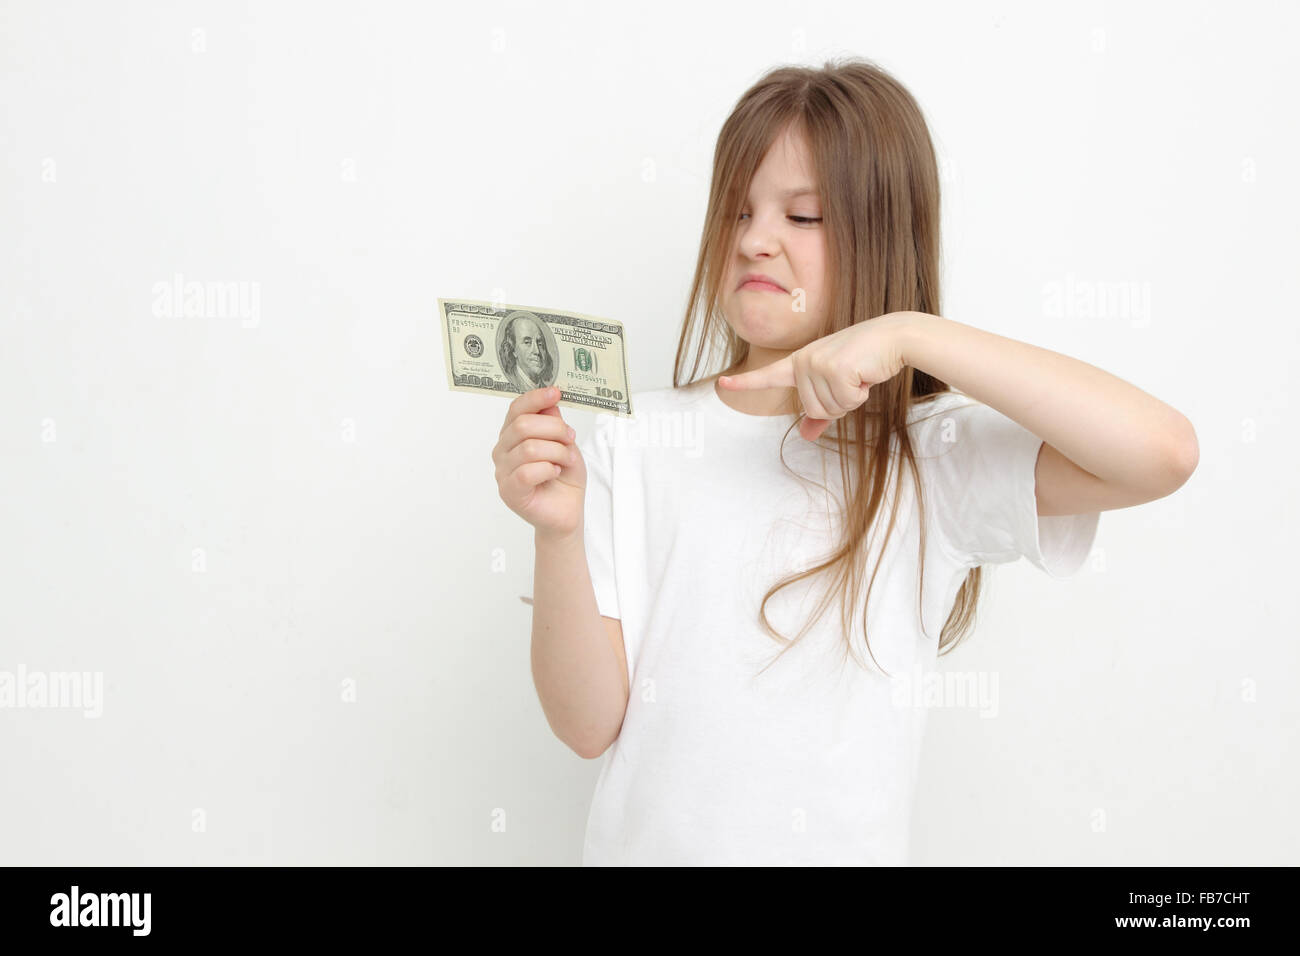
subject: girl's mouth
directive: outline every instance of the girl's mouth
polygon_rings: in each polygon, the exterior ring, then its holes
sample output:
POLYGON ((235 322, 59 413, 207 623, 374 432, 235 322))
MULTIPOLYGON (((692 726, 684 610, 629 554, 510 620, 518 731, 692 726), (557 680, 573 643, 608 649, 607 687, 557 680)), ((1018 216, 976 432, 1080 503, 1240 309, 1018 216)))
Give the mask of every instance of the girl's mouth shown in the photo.
POLYGON ((746 282, 741 286, 739 291, 751 290, 754 291, 766 291, 771 292, 784 293, 784 290, 774 284, 755 280, 751 280, 746 282))

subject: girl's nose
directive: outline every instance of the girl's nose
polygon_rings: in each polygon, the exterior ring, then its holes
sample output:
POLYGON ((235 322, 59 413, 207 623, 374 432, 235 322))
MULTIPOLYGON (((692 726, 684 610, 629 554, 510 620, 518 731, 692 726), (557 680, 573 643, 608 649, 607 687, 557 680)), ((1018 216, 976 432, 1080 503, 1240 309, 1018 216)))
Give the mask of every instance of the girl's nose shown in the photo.
POLYGON ((756 223, 751 225, 747 232, 741 239, 740 246, 741 250, 747 257, 751 258, 764 253, 771 254, 775 248, 775 242, 771 237, 773 232, 761 223, 756 223))

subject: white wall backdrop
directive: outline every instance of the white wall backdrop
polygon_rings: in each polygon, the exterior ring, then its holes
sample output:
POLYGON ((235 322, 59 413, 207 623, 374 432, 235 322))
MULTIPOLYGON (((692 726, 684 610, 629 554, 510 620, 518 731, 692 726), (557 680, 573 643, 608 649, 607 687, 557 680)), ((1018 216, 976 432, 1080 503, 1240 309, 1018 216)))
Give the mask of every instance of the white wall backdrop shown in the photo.
MULTIPOLYGON (((1097 552, 1076 579, 1057 583, 1025 562, 995 570, 977 632, 943 666, 997 677, 997 716, 954 707, 931 713, 913 841, 916 864, 1297 864, 1297 637, 1293 616, 1297 249, 1296 9, 1276 3, 832 3, 634 4, 6 3, 0 9, 0 675, 98 674, 100 715, 27 697, 0 710, 0 864, 577 864, 597 762, 581 760, 551 735, 532 684, 529 663, 532 530, 499 501, 490 458, 508 403, 447 389, 434 301, 440 295, 536 304, 613 317, 627 326, 634 391, 667 386, 703 218, 715 135, 737 97, 769 66, 859 54, 891 70, 922 102, 944 165, 945 316, 1091 361, 1167 401, 1195 422, 1202 452, 1198 473, 1170 499, 1102 515, 1097 552), (241 308, 188 315, 159 286, 235 282, 241 308)), ((582 435, 593 416, 563 409, 582 435)))

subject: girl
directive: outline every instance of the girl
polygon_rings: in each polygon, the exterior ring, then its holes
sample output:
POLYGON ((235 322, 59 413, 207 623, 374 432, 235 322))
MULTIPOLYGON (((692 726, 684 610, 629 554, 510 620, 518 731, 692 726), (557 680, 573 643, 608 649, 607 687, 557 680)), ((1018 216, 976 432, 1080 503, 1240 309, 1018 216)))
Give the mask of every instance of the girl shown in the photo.
POLYGON ((919 107, 901 84, 870 63, 831 61, 821 69, 785 67, 769 71, 739 101, 719 136, 704 233, 670 387, 635 395, 637 435, 627 421, 603 415, 581 444, 559 414, 556 389, 531 390, 512 402, 493 455, 501 498, 536 529, 532 672, 552 731, 582 757, 607 756, 589 810, 583 864, 904 864, 925 712, 908 686, 969 631, 981 590, 981 566, 1026 558, 1055 578, 1072 576, 1091 550, 1101 511, 1147 502, 1177 490, 1197 464, 1196 434, 1184 415, 1088 363, 948 320, 939 314, 939 183, 933 147, 919 107), (721 345, 725 376, 699 376, 704 351, 721 345), (699 342, 685 368, 700 314, 699 342))

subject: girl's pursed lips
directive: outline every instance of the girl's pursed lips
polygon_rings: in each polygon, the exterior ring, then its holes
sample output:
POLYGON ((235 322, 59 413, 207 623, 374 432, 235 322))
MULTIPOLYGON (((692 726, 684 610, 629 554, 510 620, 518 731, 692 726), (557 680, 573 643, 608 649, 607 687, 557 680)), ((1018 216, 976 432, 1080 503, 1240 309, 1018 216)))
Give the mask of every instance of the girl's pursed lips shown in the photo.
POLYGON ((781 292, 786 292, 785 288, 773 279, 765 274, 755 272, 751 272, 742 276, 738 290, 742 290, 748 288, 753 288, 760 289, 769 287, 781 292))
POLYGON ((784 294, 785 290, 773 283, 755 280, 748 280, 741 285, 738 291, 758 291, 775 292, 784 294))

